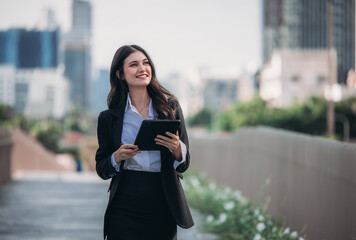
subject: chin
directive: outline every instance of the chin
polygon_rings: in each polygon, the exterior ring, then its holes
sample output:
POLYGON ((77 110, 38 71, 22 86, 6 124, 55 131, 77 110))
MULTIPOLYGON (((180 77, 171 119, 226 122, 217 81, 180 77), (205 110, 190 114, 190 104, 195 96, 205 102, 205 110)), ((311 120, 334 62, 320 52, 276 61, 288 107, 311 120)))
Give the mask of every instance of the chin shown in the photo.
POLYGON ((135 84, 133 87, 139 88, 146 87, 149 85, 149 82, 147 83, 135 84))

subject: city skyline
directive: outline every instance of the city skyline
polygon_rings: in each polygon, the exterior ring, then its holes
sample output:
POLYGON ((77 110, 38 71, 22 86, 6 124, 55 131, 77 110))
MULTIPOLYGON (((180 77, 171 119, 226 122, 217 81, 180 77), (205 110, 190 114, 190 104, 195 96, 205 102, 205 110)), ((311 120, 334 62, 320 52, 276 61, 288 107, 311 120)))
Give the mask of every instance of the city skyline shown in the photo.
MULTIPOLYGON (((190 2, 186 0, 166 2, 162 0, 127 2, 118 2, 111 0, 102 1, 92 0, 93 8, 93 64, 95 68, 109 68, 115 51, 120 45, 136 43, 146 48, 153 59, 159 76, 167 75, 173 72, 187 73, 195 68, 203 66, 214 67, 235 67, 256 68, 261 62, 261 7, 260 0, 246 1, 231 1, 227 0, 206 2, 201 0, 190 2)), ((54 10, 56 20, 59 24, 63 33, 68 32, 71 27, 71 0, 62 1, 46 0, 34 0, 30 2, 23 0, 0 0, 0 14, 2 18, 0 29, 4 30, 13 27, 24 27, 30 29, 38 26, 42 9, 48 7, 54 10)))

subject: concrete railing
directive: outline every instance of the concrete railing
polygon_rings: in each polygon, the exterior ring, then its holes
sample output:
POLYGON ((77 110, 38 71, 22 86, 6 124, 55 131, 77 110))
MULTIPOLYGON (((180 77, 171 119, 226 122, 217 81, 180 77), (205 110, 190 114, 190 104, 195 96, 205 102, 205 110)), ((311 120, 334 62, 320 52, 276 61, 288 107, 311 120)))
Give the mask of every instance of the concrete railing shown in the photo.
POLYGON ((13 143, 12 137, 11 136, 11 132, 5 129, 0 129, 0 187, 5 184, 9 179, 10 181, 11 171, 11 151, 13 143))
POLYGON ((191 165, 195 169, 205 172, 207 177, 219 184, 241 190, 244 195, 251 200, 264 204, 267 198, 269 202, 268 211, 275 218, 282 218, 286 226, 290 226, 294 230, 306 235, 308 239, 346 239, 356 239, 356 145, 339 142, 317 137, 264 127, 242 129, 233 134, 227 135, 199 135, 190 130, 191 165))

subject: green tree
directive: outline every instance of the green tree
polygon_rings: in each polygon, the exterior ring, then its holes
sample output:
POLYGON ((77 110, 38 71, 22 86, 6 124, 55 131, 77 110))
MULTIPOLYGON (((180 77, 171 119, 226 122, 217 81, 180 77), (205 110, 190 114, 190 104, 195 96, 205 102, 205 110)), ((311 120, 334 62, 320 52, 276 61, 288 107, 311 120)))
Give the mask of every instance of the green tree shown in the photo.
POLYGON ((4 104, 0 102, 0 127, 6 127, 4 128, 10 127, 14 125, 16 125, 16 115, 15 111, 11 106, 4 104))
MULTIPOLYGON (((241 127, 262 125, 285 129, 293 131, 305 133, 313 135, 326 135, 326 121, 327 103, 324 98, 314 96, 304 103, 297 102, 286 108, 276 108, 268 107, 266 101, 265 101, 259 97, 256 97, 250 101, 242 103, 237 103, 227 111, 219 115, 220 130, 229 131, 233 131, 241 127)), ((350 124, 350 137, 356 137, 356 98, 350 98, 335 104, 335 113, 347 118, 350 124)), ((343 127, 341 123, 337 121, 336 123, 336 134, 339 139, 343 134, 343 127)))
MULTIPOLYGON (((356 97, 352 97, 342 101, 341 101, 335 104, 335 113, 347 118, 348 121, 350 126, 350 137, 352 138, 356 138, 356 97)), ((336 120, 336 132, 341 134, 342 135, 344 125, 343 127, 342 123, 337 119, 336 120)))
POLYGON ((40 125, 42 125, 38 130, 36 136, 37 134, 37 139, 48 149, 57 153, 59 149, 58 145, 59 141, 63 134, 63 126, 59 123, 55 122, 51 121, 53 122, 44 122, 40 125))
POLYGON ((194 126, 201 125, 206 127, 210 129, 214 117, 212 111, 208 108, 204 108, 188 119, 189 126, 194 126))
POLYGON ((248 126, 253 126, 260 125, 264 124, 267 120, 269 112, 267 108, 267 103, 259 97, 255 97, 250 101, 242 103, 237 103, 229 110, 223 113, 219 117, 220 129, 226 131, 232 131, 241 127, 248 126))
POLYGON ((64 125, 66 130, 75 131, 82 132, 80 133, 85 133, 89 130, 90 126, 91 123, 90 118, 84 111, 81 111, 81 109, 73 109, 69 114, 64 117, 63 122, 64 125))

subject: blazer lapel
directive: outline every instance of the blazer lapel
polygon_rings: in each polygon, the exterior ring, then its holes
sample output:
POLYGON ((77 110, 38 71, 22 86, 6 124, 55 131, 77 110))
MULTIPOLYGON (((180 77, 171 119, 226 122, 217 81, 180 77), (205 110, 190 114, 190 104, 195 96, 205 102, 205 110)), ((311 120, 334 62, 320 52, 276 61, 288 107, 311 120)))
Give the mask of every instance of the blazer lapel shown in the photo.
POLYGON ((125 106, 120 106, 122 107, 109 109, 110 113, 114 116, 112 130, 114 142, 115 149, 118 149, 121 145, 121 138, 122 134, 123 122, 124 112, 125 106))

